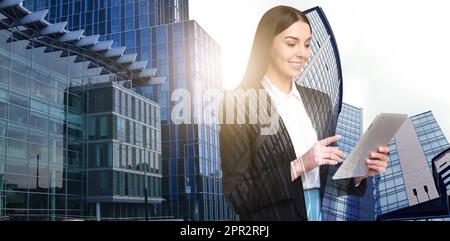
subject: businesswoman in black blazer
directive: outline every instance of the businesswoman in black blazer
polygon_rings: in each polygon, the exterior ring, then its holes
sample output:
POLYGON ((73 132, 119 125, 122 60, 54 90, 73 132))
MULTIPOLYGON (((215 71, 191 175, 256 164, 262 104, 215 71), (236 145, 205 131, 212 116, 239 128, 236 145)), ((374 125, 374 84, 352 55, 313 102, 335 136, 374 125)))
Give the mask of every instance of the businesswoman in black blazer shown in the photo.
POLYGON ((223 192, 228 203, 239 216, 241 220, 321 220, 320 206, 326 183, 334 183, 341 193, 362 196, 366 188, 365 178, 384 172, 388 162, 388 147, 384 146, 372 153, 366 161, 369 170, 366 176, 339 180, 327 180, 329 166, 341 163, 345 155, 333 144, 341 138, 335 135, 336 127, 332 118, 332 104, 329 96, 322 92, 295 84, 293 77, 298 76, 311 54, 310 44, 312 35, 310 23, 301 11, 285 6, 278 6, 265 13, 258 26, 246 71, 241 83, 237 88, 226 95, 221 104, 220 150, 223 175, 223 192), (262 111, 258 108, 258 117, 251 117, 254 107, 264 105, 266 99, 251 98, 251 91, 258 93, 266 93, 268 116, 260 115, 262 111), (238 117, 244 117, 245 122, 239 122, 238 117), (244 102, 237 101, 243 94, 244 102), (266 132, 262 130, 271 129, 276 131, 266 132), (233 113, 231 118, 224 116, 233 113))

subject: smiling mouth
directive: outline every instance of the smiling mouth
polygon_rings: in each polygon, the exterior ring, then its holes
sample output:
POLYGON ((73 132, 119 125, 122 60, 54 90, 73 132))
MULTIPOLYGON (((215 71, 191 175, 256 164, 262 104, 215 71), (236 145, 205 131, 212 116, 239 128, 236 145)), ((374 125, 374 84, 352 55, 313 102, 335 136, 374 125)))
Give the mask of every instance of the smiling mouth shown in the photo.
POLYGON ((303 65, 301 62, 296 62, 288 61, 290 65, 297 69, 301 69, 303 65))

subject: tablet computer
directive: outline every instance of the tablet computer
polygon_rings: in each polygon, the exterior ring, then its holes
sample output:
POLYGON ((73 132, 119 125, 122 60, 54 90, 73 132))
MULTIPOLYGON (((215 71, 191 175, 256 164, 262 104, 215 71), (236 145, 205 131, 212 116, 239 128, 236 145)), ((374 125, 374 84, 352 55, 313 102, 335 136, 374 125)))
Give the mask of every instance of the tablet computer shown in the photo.
POLYGON ((383 113, 379 113, 361 138, 359 142, 349 155, 345 159, 334 175, 332 179, 340 179, 353 177, 364 176, 367 174, 368 170, 365 160, 369 158, 370 152, 376 152, 380 146, 387 146, 388 142, 392 139, 408 117, 406 114, 383 113))

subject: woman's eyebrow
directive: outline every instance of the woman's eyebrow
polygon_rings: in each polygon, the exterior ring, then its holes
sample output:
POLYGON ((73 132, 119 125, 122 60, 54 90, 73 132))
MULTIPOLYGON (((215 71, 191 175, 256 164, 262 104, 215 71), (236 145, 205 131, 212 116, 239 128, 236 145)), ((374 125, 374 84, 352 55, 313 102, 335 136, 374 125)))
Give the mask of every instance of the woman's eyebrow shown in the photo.
MULTIPOLYGON (((292 36, 287 36, 283 39, 292 39, 293 40, 300 41, 300 39, 296 37, 292 36)), ((310 37, 304 42, 311 41, 312 37, 310 37)))
POLYGON ((301 40, 299 38, 291 36, 287 36, 283 39, 292 39, 297 41, 301 40))

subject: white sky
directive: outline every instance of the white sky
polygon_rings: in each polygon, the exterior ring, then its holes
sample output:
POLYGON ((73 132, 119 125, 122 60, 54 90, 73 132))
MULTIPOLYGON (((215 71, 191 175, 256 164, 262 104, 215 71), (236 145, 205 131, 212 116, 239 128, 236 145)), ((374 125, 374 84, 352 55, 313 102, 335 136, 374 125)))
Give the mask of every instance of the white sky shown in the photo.
POLYGON ((450 79, 449 75, 450 65, 450 13, 450 1, 442 0, 429 0, 425 1, 411 0, 338 0, 189 0, 190 8, 190 18, 196 20, 222 48, 223 54, 222 58, 225 83, 225 88, 234 88, 241 80, 247 61, 256 28, 261 16, 269 9, 277 5, 287 5, 303 10, 316 6, 322 7, 333 29, 339 49, 342 65, 344 84, 344 102, 364 108, 364 130, 368 126, 378 112, 402 113, 414 115, 431 110, 450 142, 450 79))

